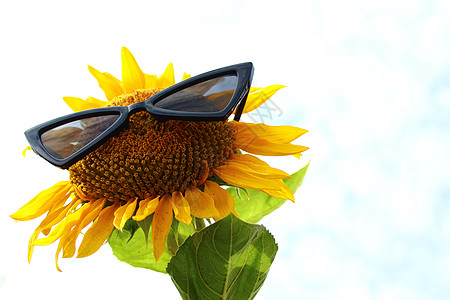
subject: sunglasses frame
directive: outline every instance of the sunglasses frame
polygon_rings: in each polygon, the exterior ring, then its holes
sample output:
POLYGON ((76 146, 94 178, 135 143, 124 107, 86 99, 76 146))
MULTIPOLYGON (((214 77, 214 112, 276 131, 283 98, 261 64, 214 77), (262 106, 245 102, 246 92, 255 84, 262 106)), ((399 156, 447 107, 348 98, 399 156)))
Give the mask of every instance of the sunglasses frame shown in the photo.
POLYGON ((184 80, 161 91, 146 100, 126 106, 117 106, 97 108, 78 112, 51 120, 36 126, 25 131, 25 135, 33 151, 52 164, 63 169, 67 169, 72 165, 99 147, 110 138, 121 132, 128 124, 129 119, 132 114, 141 111, 147 111, 159 121, 172 120, 201 121, 222 121, 227 119, 235 110, 235 115, 234 120, 239 121, 241 115, 243 111, 250 88, 254 70, 252 62, 247 62, 226 67, 207 72, 184 80), (156 103, 175 93, 184 89, 205 81, 227 75, 233 75, 237 76, 237 82, 235 91, 227 106, 219 112, 194 112, 174 111, 154 106, 156 103), (57 158, 50 154, 43 144, 40 136, 47 131, 68 123, 86 118, 107 115, 114 115, 116 114, 120 117, 106 130, 86 145, 73 154, 66 158, 57 158))

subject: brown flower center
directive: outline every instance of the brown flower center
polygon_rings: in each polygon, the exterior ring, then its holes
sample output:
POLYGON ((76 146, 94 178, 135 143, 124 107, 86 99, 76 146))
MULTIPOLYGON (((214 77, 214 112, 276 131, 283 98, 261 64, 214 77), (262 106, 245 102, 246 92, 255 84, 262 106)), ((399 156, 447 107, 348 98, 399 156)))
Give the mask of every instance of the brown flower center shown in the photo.
MULTIPOLYGON (((129 127, 121 132, 118 136, 110 138, 106 143, 69 168, 71 182, 78 187, 81 193, 90 198, 106 198, 110 201, 125 201, 137 197, 141 199, 162 195, 174 191, 183 191, 189 186, 199 186, 210 173, 210 168, 222 165, 229 157, 234 148, 234 133, 232 125, 226 121, 222 122, 209 122, 170 120, 162 122, 156 120, 148 112, 138 112, 130 117, 129 127)), ((158 90, 150 90, 138 90, 118 96, 112 100, 110 106, 128 105, 144 100, 158 92, 158 90)))

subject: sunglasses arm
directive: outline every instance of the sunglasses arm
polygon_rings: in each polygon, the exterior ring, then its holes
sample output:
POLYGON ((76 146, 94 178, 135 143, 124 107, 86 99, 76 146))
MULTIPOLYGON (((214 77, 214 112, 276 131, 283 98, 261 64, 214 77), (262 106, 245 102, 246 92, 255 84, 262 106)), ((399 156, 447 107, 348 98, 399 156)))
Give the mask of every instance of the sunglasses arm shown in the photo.
POLYGON ((234 119, 235 121, 239 121, 244 109, 248 95, 250 87, 250 85, 249 83, 246 87, 246 89, 242 96, 242 99, 239 104, 236 110, 234 119))

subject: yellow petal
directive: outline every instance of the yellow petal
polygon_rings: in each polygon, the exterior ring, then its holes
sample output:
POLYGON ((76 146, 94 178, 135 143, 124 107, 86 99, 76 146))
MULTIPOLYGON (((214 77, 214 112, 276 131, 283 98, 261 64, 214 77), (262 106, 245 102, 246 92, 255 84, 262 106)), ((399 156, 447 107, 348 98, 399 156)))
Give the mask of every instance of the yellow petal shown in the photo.
POLYGON ((105 106, 107 102, 105 101, 100 100, 93 97, 89 97, 85 100, 82 99, 77 97, 63 97, 63 99, 68 106, 75 112, 101 107, 105 106))
POLYGON ((247 113, 253 111, 264 103, 271 97, 279 90, 286 86, 280 85, 273 85, 263 88, 252 88, 247 98, 243 113, 247 113))
POLYGON ((302 152, 308 149, 307 147, 291 144, 290 142, 306 132, 306 130, 289 126, 270 126, 263 124, 255 124, 249 123, 233 122, 233 125, 236 131, 236 146, 245 151, 253 154, 262 155, 278 156, 287 155, 292 155, 299 157, 302 152))
POLYGON ((68 236, 61 240, 63 248, 63 258, 71 257, 75 254, 76 250, 76 242, 77 238, 81 232, 81 230, 91 223, 95 218, 97 218, 103 207, 106 201, 105 198, 101 200, 97 200, 89 203, 83 204, 90 206, 83 213, 80 217, 80 221, 73 229, 68 236))
POLYGON ((226 190, 222 188, 216 183, 212 181, 206 180, 204 184, 205 186, 205 193, 209 194, 214 200, 214 204, 219 214, 213 218, 217 221, 221 219, 226 216, 232 212, 236 214, 234 210, 235 202, 233 198, 226 190))
POLYGON ((106 106, 107 102, 108 101, 105 101, 98 99, 94 97, 88 97, 86 100, 86 102, 90 103, 93 107, 93 108, 98 107, 102 107, 106 106))
POLYGON ((259 190, 263 189, 272 190, 277 190, 280 188, 277 183, 275 179, 269 179, 259 176, 256 174, 250 174, 245 171, 241 166, 234 164, 226 164, 212 169, 213 172, 226 182, 234 186, 259 190))
POLYGON ((136 206, 137 202, 137 198, 133 201, 129 201, 124 205, 117 209, 114 214, 115 216, 114 221, 114 225, 118 230, 122 230, 127 220, 131 218, 131 217, 135 211, 136 206))
POLYGON ((20 208, 17 212, 11 215, 10 217, 18 221, 25 221, 30 220, 36 218, 49 211, 54 203, 57 201, 66 200, 69 196, 68 192, 71 188, 71 184, 66 181, 61 181, 50 188, 42 191, 26 204, 20 208))
POLYGON ((182 81, 191 77, 191 74, 186 73, 184 72, 183 74, 182 81))
POLYGON ((73 199, 68 205, 48 214, 45 218, 35 230, 30 238, 28 246, 28 261, 30 263, 34 248, 34 244, 38 237, 41 232, 47 231, 46 235, 48 234, 50 229, 55 225, 62 221, 67 215, 69 211, 78 206, 82 202, 78 199, 73 199))
POLYGON ((70 203, 63 207, 61 207, 49 213, 40 224, 38 228, 40 228, 45 235, 48 235, 52 227, 59 223, 64 219, 82 203, 82 200, 78 199, 79 198, 74 198, 70 203))
MULTIPOLYGON (((93 203, 85 203, 82 208, 83 208, 80 216, 76 220, 66 226, 66 228, 60 238, 55 256, 55 262, 57 270, 61 271, 58 264, 58 260, 61 250, 63 250, 63 257, 71 257, 75 254, 76 248, 75 243, 78 236, 82 229, 88 224, 86 219, 90 216, 92 216, 92 211, 98 207, 101 209, 102 206, 98 206, 104 201, 97 201, 93 203)), ((96 217, 99 214, 100 210, 97 210, 96 217)), ((95 218, 91 218, 89 224, 93 219, 95 218)))
POLYGON ((281 170, 268 166, 256 164, 255 163, 243 160, 230 160, 226 162, 225 161, 225 165, 233 165, 243 171, 247 173, 252 175, 269 179, 273 179, 290 178, 291 176, 285 172, 281 170))
POLYGON ((223 180, 228 183, 234 186, 245 188, 253 189, 262 191, 268 194, 277 198, 284 199, 288 199, 294 201, 294 197, 292 193, 289 189, 284 183, 281 179, 270 179, 259 176, 256 173, 252 174, 247 173, 242 167, 238 165, 233 165, 226 164, 215 168, 211 171, 217 175, 223 180))
POLYGON ((265 171, 270 173, 274 175, 273 178, 291 178, 291 175, 290 175, 283 171, 275 168, 270 167, 269 164, 262 160, 250 154, 232 154, 229 161, 234 162, 236 162, 247 165, 249 168, 253 169, 254 172, 261 174, 265 171))
POLYGON ((148 89, 153 89, 157 88, 157 83, 158 79, 157 75, 153 75, 145 74, 144 72, 145 82, 145 88, 148 89))
POLYGON ((144 74, 137 63, 134 57, 129 50, 124 46, 121 53, 122 65, 122 84, 125 91, 128 92, 139 89, 145 89, 145 78, 144 74))
POLYGON ((267 140, 273 143, 289 143, 293 141, 308 131, 307 130, 292 126, 271 126, 261 123, 257 123, 259 124, 240 122, 232 121, 233 127, 235 128, 237 136, 248 135, 250 139, 252 137, 258 138, 267 140))
POLYGON ((291 202, 295 202, 294 196, 292 192, 287 186, 280 178, 279 180, 275 180, 280 189, 276 190, 266 189, 262 189, 260 190, 276 198, 283 199, 287 199, 293 201, 291 202))
POLYGON ((233 154, 230 156, 230 160, 234 161, 250 163, 257 165, 264 166, 270 166, 266 162, 262 160, 257 157, 250 154, 233 154))
POLYGON ((113 221, 114 219, 114 213, 117 209, 119 205, 118 203, 114 203, 114 204, 110 206, 103 209, 97 218, 92 225, 86 232, 84 236, 78 251, 77 257, 85 257, 90 255, 96 252, 104 243, 110 235, 114 227, 113 221))
POLYGON ((39 246, 49 245, 61 237, 61 235, 71 230, 73 226, 80 222, 80 217, 83 213, 89 206, 84 205, 80 207, 80 208, 73 212, 68 214, 51 232, 48 237, 42 238, 35 241, 32 245, 41 245, 39 246))
POLYGON ((137 211, 136 212, 135 216, 131 217, 136 221, 141 221, 145 219, 148 216, 155 212, 156 208, 158 207, 159 201, 159 196, 155 197, 157 198, 148 198, 139 202, 139 207, 137 211))
POLYGON ((172 206, 174 213, 176 219, 181 222, 187 225, 191 224, 192 218, 190 214, 190 208, 189 204, 181 192, 177 191, 172 193, 172 206))
MULTIPOLYGON (((73 189, 70 189, 66 197, 62 197, 58 200, 54 202, 47 215, 47 216, 54 213, 54 212, 60 210, 62 207, 63 209, 65 204, 71 195, 72 197, 73 195, 73 189)), ((72 204, 75 200, 79 200, 73 197, 71 201, 72 204)), ((69 205, 67 206, 73 205, 69 203, 69 205)))
POLYGON ((28 263, 30 263, 34 249, 34 242, 37 238, 41 232, 40 228, 38 227, 33 233, 30 238, 28 245, 28 263))
POLYGON ((119 80, 110 74, 108 73, 103 73, 90 66, 87 67, 89 71, 97 80, 101 89, 104 91, 105 95, 108 100, 111 100, 116 96, 124 93, 124 90, 122 88, 120 80, 119 80))
POLYGON ((200 218, 210 218, 218 215, 219 213, 214 205, 214 201, 212 197, 206 193, 202 192, 202 191, 195 187, 188 187, 185 192, 185 197, 189 204, 190 208, 191 215, 200 218))
POLYGON ((164 250, 164 246, 173 220, 172 205, 171 197, 169 194, 165 194, 160 200, 153 217, 152 226, 152 234, 153 254, 156 262, 158 261, 162 254, 164 250))
POLYGON ((252 136, 236 135, 236 146, 244 151, 254 154, 258 155, 273 156, 297 155, 310 148, 304 146, 289 144, 291 143, 273 143, 269 141, 263 139, 255 138, 252 136))
POLYGON ((63 247, 63 241, 61 241, 65 238, 64 237, 68 235, 68 233, 66 234, 62 237, 61 238, 59 243, 58 244, 57 250, 55 256, 55 262, 56 268, 59 272, 63 272, 62 271, 60 268, 58 263, 59 255, 63 247))
POLYGON ((163 74, 158 78, 157 83, 155 87, 157 88, 164 89, 170 86, 175 84, 175 78, 173 65, 171 62, 166 68, 163 74))
POLYGON ((26 151, 31 150, 32 150, 30 146, 27 146, 22 152, 22 154, 25 158, 26 154, 26 151))
MULTIPOLYGON (((294 202, 294 196, 292 192, 281 179, 276 179, 274 183, 278 185, 279 189, 262 189, 260 190, 268 194, 277 198, 284 199, 288 199, 294 202)), ((233 154, 230 158, 234 161, 246 162, 247 164, 249 163, 253 164, 250 166, 254 167, 254 165, 264 166, 268 167, 268 164, 262 160, 252 155, 246 154, 233 154)), ((284 176, 279 178, 285 178, 284 176)))

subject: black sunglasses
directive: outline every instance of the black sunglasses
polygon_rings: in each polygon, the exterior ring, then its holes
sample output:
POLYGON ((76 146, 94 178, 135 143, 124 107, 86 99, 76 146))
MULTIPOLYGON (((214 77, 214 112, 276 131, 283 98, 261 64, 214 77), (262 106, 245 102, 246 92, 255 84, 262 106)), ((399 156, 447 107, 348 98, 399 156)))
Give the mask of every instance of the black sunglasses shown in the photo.
POLYGON ((235 111, 234 120, 239 120, 245 105, 251 83, 253 72, 253 64, 249 62, 218 69, 192 77, 163 90, 146 100, 127 106, 105 107, 78 112, 49 121, 27 130, 25 135, 32 149, 39 155, 54 165, 64 169, 68 168, 104 143, 109 138, 116 134, 126 126, 131 115, 140 111, 147 111, 159 121, 164 121, 170 119, 196 121, 217 121, 226 120, 235 111))

